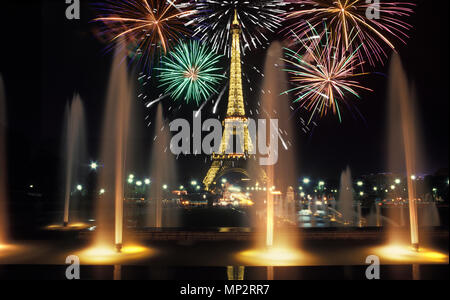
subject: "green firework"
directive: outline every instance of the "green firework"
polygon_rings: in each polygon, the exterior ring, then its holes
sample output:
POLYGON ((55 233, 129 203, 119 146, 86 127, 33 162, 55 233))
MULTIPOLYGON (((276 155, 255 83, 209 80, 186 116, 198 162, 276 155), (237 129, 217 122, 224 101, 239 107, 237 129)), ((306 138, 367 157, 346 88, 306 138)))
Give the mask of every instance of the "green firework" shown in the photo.
POLYGON ((159 76, 160 82, 159 86, 165 88, 165 92, 171 95, 174 100, 180 100, 184 98, 187 103, 194 101, 198 104, 206 100, 214 93, 217 93, 216 87, 224 77, 222 69, 218 65, 221 56, 210 50, 207 46, 203 45, 196 41, 190 41, 184 42, 175 47, 168 55, 162 58, 162 67, 157 69, 161 72, 159 76))

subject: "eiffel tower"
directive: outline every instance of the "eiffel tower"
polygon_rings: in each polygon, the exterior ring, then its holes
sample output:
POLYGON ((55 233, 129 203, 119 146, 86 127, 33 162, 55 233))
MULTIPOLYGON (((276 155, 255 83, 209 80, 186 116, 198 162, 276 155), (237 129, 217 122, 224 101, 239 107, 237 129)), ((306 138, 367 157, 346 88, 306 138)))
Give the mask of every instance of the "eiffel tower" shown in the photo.
MULTIPOLYGON (((220 147, 219 152, 212 155, 212 164, 203 182, 206 190, 209 191, 212 185, 216 184, 216 180, 226 174, 234 172, 243 174, 250 179, 250 176, 247 167, 254 155, 252 155, 254 148, 252 140, 249 135, 248 122, 244 105, 242 81, 240 39, 241 27, 235 10, 235 16, 230 30, 232 35, 230 74, 228 106, 226 118, 223 122, 224 130, 220 147), (238 136, 241 144, 237 145, 236 149, 242 150, 238 151, 228 148, 233 144, 238 136)), ((262 169, 260 176, 264 181, 265 173, 262 169)))

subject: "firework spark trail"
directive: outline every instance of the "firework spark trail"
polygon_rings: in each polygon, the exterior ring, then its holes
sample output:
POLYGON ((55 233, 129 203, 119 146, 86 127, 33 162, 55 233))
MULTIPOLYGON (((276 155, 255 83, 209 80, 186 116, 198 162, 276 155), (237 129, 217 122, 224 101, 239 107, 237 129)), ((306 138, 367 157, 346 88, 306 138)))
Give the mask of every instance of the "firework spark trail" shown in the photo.
POLYGON ((281 25, 283 18, 281 15, 285 13, 284 7, 287 5, 283 0, 198 0, 192 2, 196 10, 196 16, 187 24, 196 26, 193 36, 211 44, 214 51, 230 56, 230 47, 227 47, 231 41, 230 27, 236 12, 241 25, 243 42, 241 51, 245 55, 246 48, 253 50, 269 43, 268 33, 275 33, 281 25))
POLYGON ((190 42, 180 44, 170 53, 162 58, 162 68, 155 68, 161 72, 158 76, 160 81, 160 87, 164 87, 169 94, 176 100, 184 98, 187 103, 194 101, 198 104, 203 101, 207 100, 212 94, 217 93, 216 86, 226 77, 222 74, 223 70, 219 66, 221 56, 216 54, 207 47, 197 41, 188 41, 190 42))
POLYGON ((155 104, 165 99, 171 95, 168 94, 166 94, 150 102, 146 103, 146 108, 150 108, 151 107, 155 104))
POLYGON ((227 88, 227 86, 225 86, 219 96, 214 106, 213 110, 213 114, 216 114, 219 103, 220 103, 227 88))
POLYGON ((336 36, 336 41, 340 41, 337 46, 344 47, 347 51, 352 52, 355 48, 359 46, 358 56, 366 58, 371 65, 375 65, 376 61, 383 63, 388 56, 385 45, 394 50, 395 50, 393 39, 399 40, 405 44, 408 37, 407 32, 413 27, 402 19, 408 17, 414 13, 415 3, 392 1, 380 1, 378 9, 373 2, 368 3, 364 0, 291 0, 298 7, 297 11, 286 13, 286 20, 292 20, 286 28, 295 32, 301 38, 310 31, 311 28, 319 29, 325 22, 330 29, 336 36), (379 18, 370 15, 379 12, 379 18))
POLYGON ((169 1, 165 0, 106 0, 106 4, 100 7, 101 15, 93 21, 104 23, 101 33, 110 37, 111 46, 117 42, 128 48, 136 48, 137 56, 143 65, 149 64, 152 60, 159 47, 162 53, 167 53, 171 48, 181 37, 189 34, 185 24, 187 17, 195 13, 195 10, 187 10, 188 6, 185 4, 176 4, 176 0, 169 1))
MULTIPOLYGON (((312 39, 309 43, 302 41, 302 49, 306 52, 303 56, 293 50, 285 48, 285 54, 287 58, 282 58, 290 66, 284 70, 291 75, 291 81, 296 87, 282 93, 283 94, 294 93, 296 98, 295 102, 300 103, 300 107, 306 108, 311 114, 308 124, 313 120, 317 113, 322 117, 326 116, 329 111, 338 116, 341 123, 342 121, 341 113, 339 102, 343 102, 345 105, 349 106, 346 100, 346 94, 351 94, 359 98, 360 97, 356 90, 361 89, 371 91, 371 90, 362 86, 352 78, 368 74, 356 72, 365 61, 358 61, 357 54, 358 48, 348 55, 341 47, 336 47, 332 35, 325 30, 321 40, 312 39)), ((311 34, 317 35, 315 29, 311 27, 311 34)))

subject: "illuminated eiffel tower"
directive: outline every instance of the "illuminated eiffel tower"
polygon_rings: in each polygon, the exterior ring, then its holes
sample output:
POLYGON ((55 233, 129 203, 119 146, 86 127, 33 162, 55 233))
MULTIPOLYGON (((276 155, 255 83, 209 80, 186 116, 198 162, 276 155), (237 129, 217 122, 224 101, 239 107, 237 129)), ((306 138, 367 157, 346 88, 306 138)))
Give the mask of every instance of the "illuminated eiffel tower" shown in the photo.
POLYGON ((250 178, 246 165, 253 156, 253 144, 249 134, 248 123, 244 105, 242 81, 240 39, 241 27, 237 17, 237 12, 235 12, 235 17, 231 27, 232 41, 229 91, 228 106, 226 118, 223 122, 224 130, 221 144, 219 152, 212 155, 212 164, 203 182, 205 186, 206 190, 210 190, 212 185, 215 184, 217 179, 228 173, 234 172, 241 173, 250 178), (241 149, 238 151, 229 148, 238 137, 241 144, 237 144, 236 149, 241 149))

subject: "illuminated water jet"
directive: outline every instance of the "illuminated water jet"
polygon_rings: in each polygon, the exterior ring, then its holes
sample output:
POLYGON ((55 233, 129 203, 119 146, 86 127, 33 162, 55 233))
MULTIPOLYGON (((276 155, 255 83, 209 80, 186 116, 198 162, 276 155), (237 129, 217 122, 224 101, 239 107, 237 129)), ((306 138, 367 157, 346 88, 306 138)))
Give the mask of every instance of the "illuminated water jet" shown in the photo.
MULTIPOLYGON (((271 92, 263 93, 261 103, 261 110, 264 118, 278 120, 279 129, 275 133, 282 142, 283 146, 278 149, 270 147, 269 151, 276 151, 277 164, 266 166, 266 215, 265 222, 260 222, 266 226, 260 229, 265 231, 265 240, 258 241, 257 250, 250 250, 250 252, 244 252, 243 256, 265 259, 269 265, 283 263, 280 259, 282 255, 286 255, 288 261, 298 257, 297 237, 291 235, 286 239, 282 232, 298 223, 294 214, 290 213, 295 207, 295 198, 292 186, 296 185, 296 153, 290 140, 292 136, 292 125, 289 121, 290 111, 289 102, 285 95, 281 96, 282 92, 287 89, 286 82, 286 74, 282 71, 284 64, 281 59, 283 55, 282 45, 278 42, 273 42, 267 52, 264 69, 263 90, 271 92), (280 191, 287 191, 285 195, 280 191)), ((268 129, 266 139, 271 141, 275 138, 270 136, 270 131, 268 129)))
POLYGON ((65 146, 63 150, 63 157, 65 157, 65 180, 64 215, 63 224, 65 228, 69 225, 70 211, 70 201, 74 179, 77 178, 79 171, 75 164, 84 161, 85 134, 84 119, 84 111, 81 99, 79 95, 75 95, 70 106, 67 106, 65 115, 66 125, 64 137, 65 137, 65 146))
POLYGON ((398 54, 394 54, 392 58, 390 67, 389 86, 390 119, 389 132, 390 137, 389 146, 389 165, 390 169, 406 170, 407 186, 409 202, 411 244, 416 251, 419 249, 419 241, 418 218, 416 198, 417 198, 415 181, 413 180, 414 174, 418 174, 419 164, 421 162, 419 153, 418 132, 417 120, 414 108, 415 97, 415 93, 410 91, 409 84, 402 66, 401 60, 398 54))
MULTIPOLYGON (((273 245, 274 223, 274 205, 273 201, 274 197, 272 189, 272 185, 271 181, 268 180, 267 189, 266 195, 267 195, 266 201, 267 201, 267 208, 266 218, 267 216, 266 225, 266 247, 270 249, 273 245)), ((273 178, 273 168, 269 167, 268 166, 268 170, 267 174, 269 178, 273 178)))
POLYGON ((122 247, 123 243, 123 215, 125 175, 125 168, 131 104, 132 94, 128 76, 126 63, 122 59, 123 55, 118 46, 113 61, 108 90, 105 117, 103 127, 101 158, 103 168, 100 176, 99 185, 106 190, 99 198, 99 202, 97 208, 97 224, 98 228, 96 236, 96 245, 111 245, 113 242, 118 252, 123 251, 122 247))
POLYGON ((343 170, 340 181, 340 191, 338 201, 338 209, 342 216, 342 220, 344 224, 349 224, 353 225, 355 220, 355 211, 353 205, 354 201, 353 196, 353 187, 352 180, 351 171, 348 166, 344 172, 343 170))
POLYGON ((171 134, 169 129, 169 125, 165 123, 163 116, 163 107, 161 103, 159 103, 157 109, 154 132, 155 132, 155 139, 153 142, 150 163, 150 174, 152 181, 149 196, 151 203, 149 206, 148 219, 148 226, 158 228, 167 227, 178 227, 178 220, 177 211, 175 208, 167 207, 163 208, 163 201, 166 193, 163 187, 166 183, 172 183, 177 181, 175 157, 171 151, 171 134))

